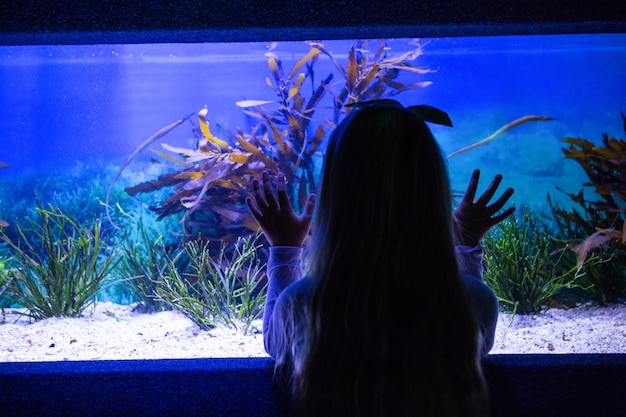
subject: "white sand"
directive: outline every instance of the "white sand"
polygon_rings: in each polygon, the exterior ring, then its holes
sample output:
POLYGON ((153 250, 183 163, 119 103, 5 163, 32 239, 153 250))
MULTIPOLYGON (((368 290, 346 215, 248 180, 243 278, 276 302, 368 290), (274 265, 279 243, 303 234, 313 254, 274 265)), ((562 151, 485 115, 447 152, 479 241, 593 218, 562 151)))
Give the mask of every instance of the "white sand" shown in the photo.
POLYGON ((494 346, 491 353, 495 354, 502 353, 626 353, 626 305, 617 304, 606 307, 601 307, 587 304, 571 309, 548 309, 540 314, 532 315, 518 315, 513 317, 508 314, 500 314, 494 346))
MULTIPOLYGON (((11 309, 6 310, 6 321, 0 324, 0 362, 130 359, 225 357, 253 357, 266 356, 261 335, 244 336, 231 329, 220 327, 208 332, 199 329, 180 313, 171 311, 152 314, 133 313, 132 306, 123 306, 104 302, 99 303, 91 316, 77 319, 54 318, 34 323, 12 313, 11 309)), ((498 325, 493 353, 626 353, 626 305, 616 305, 604 308, 588 305, 568 310, 550 309, 538 315, 526 316, 501 314, 498 325)))

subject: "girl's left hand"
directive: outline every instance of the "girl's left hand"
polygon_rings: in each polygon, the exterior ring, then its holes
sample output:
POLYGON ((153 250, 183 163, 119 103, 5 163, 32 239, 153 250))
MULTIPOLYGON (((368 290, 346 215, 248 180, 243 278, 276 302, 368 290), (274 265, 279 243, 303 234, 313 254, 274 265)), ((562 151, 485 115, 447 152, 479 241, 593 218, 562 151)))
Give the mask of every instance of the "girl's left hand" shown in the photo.
POLYGON ((498 214, 508 201, 513 193, 513 188, 507 188, 503 193, 495 202, 490 203, 499 186, 503 175, 497 174, 482 195, 475 201, 475 196, 477 189, 480 172, 477 168, 473 172, 466 191, 460 203, 453 213, 453 226, 456 245, 465 246, 474 246, 480 243, 484 236, 489 230, 492 227, 503 221, 514 213, 515 209, 511 207, 498 214))
POLYGON ((277 173, 275 185, 268 172, 264 170, 261 183, 256 179, 252 180, 253 196, 245 199, 250 212, 261 228, 271 246, 302 246, 309 232, 315 205, 315 194, 310 194, 307 198, 303 212, 300 216, 294 212, 285 189, 285 178, 282 172, 277 173))

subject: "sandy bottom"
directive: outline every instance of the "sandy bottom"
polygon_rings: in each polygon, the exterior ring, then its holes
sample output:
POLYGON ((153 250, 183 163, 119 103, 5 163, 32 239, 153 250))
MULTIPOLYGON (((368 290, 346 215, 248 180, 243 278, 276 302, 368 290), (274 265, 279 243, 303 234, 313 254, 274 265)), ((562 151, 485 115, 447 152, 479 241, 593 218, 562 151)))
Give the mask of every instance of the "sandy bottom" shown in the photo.
MULTIPOLYGON (((76 319, 53 318, 34 323, 6 309, 6 321, 0 324, 0 362, 133 359, 228 357, 258 357, 267 356, 264 350, 262 336, 259 332, 250 336, 245 336, 232 329, 219 327, 208 332, 201 330, 181 314, 173 311, 150 314, 133 313, 132 307, 103 302, 98 304, 90 316, 76 319)), ((493 354, 518 353, 626 353, 626 305, 616 305, 605 307, 585 305, 570 310, 550 309, 540 314, 527 316, 500 314, 493 354)))

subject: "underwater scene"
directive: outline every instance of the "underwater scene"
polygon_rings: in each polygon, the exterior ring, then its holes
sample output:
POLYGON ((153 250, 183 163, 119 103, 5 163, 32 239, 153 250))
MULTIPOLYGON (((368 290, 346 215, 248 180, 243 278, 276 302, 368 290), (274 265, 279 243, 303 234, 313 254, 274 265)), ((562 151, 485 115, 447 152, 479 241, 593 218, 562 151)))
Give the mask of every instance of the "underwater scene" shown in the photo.
POLYGON ((284 172, 292 204, 298 209, 316 188, 327 138, 339 121, 354 108, 350 104, 389 98, 424 111, 447 159, 453 195, 461 196, 475 167, 481 170, 480 192, 495 174, 503 174, 503 187, 514 187, 515 216, 494 228, 485 239, 485 280, 500 300, 502 320, 494 352, 626 352, 626 93, 626 34, 585 34, 414 39, 328 40, 240 43, 0 46, 0 325, 0 361, 141 358, 159 357, 135 347, 125 354, 121 346, 79 356, 99 339, 123 339, 111 333, 124 326, 140 344, 161 352, 197 344, 199 356, 264 355, 260 332, 267 281, 265 276, 266 246, 243 200, 262 171, 284 172), (86 326, 62 335, 51 330, 68 318, 88 321, 86 326), (606 324, 601 342, 581 330, 583 320, 596 331, 606 324), (219 333, 227 345, 219 352, 207 350, 219 333), (556 322, 569 327, 550 332, 556 322), (176 323, 174 329, 163 328, 165 322, 176 323), (131 327, 152 320, 146 327, 131 327), (90 333, 101 328, 104 336, 90 333))

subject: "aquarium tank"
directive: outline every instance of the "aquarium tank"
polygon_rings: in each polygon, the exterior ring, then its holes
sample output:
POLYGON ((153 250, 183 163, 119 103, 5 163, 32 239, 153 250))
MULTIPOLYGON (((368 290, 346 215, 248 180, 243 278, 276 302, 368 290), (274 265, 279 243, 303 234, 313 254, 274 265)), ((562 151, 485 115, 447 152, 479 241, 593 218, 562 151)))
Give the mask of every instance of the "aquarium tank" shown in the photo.
POLYGON ((265 170, 285 172, 293 205, 300 209, 307 194, 316 188, 327 139, 334 126, 351 110, 350 103, 386 99, 445 113, 450 122, 429 124, 446 155, 454 196, 461 196, 473 169, 480 168, 484 179, 502 173, 505 185, 516 189, 511 201, 517 208, 517 235, 496 228, 487 239, 486 251, 494 260, 489 279, 505 310, 520 313, 538 311, 550 302, 620 302, 626 297, 625 254, 626 142, 626 34, 593 34, 325 40, 303 41, 0 46, 0 124, 2 131, 0 154, 0 306, 5 309, 22 307, 29 320, 85 315, 95 301, 137 305, 146 313, 177 308, 202 328, 210 329, 218 322, 242 323, 247 330, 261 317, 265 287, 263 242, 244 204, 253 177, 265 170), (536 287, 524 287, 512 277, 511 248, 521 243, 548 253, 534 276, 536 287))

